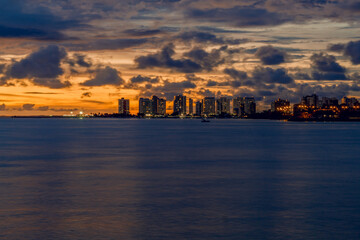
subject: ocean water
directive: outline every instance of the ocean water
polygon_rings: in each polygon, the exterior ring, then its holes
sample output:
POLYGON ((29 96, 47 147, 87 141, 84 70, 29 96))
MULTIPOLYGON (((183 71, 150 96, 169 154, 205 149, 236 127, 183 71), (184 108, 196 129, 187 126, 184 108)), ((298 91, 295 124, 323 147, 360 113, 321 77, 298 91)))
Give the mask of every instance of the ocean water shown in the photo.
POLYGON ((209 123, 202 123, 198 120, 87 119, 0 119, 0 239, 198 239, 360 239, 360 123, 302 123, 255 120, 213 120, 209 123))

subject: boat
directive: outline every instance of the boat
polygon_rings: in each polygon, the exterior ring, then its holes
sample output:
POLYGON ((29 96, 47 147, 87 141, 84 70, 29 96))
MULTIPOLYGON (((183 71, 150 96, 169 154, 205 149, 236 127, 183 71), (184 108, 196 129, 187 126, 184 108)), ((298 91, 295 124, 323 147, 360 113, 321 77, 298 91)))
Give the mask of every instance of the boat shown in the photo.
POLYGON ((200 122, 209 122, 211 121, 205 118, 202 118, 202 121, 200 122))

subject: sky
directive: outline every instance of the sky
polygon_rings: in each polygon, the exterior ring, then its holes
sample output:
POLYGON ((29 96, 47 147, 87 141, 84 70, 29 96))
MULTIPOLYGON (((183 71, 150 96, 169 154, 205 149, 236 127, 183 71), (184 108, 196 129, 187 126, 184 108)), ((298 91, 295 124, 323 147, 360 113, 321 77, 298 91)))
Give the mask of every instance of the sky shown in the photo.
POLYGON ((137 113, 139 97, 159 96, 168 99, 168 111, 171 111, 174 95, 182 94, 196 101, 208 96, 223 97, 254 96, 260 109, 266 109, 270 102, 278 98, 288 99, 293 103, 299 102, 302 96, 316 93, 320 96, 337 97, 349 96, 360 97, 360 2, 353 0, 170 0, 28 0, 0 0, 0 115, 15 115, 62 114, 81 111, 88 113, 117 111, 117 99, 124 97, 130 99, 131 113, 137 113))

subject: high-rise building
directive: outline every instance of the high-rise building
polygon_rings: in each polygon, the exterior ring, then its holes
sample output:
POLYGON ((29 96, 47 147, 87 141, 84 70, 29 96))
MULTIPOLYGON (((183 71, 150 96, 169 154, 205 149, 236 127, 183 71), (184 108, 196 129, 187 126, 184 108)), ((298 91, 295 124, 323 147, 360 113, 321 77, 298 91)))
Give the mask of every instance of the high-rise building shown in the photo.
POLYGON ((215 115, 216 113, 215 102, 215 98, 213 97, 205 97, 203 101, 204 108, 203 109, 203 114, 208 116, 215 115))
POLYGON ((319 106, 319 100, 317 95, 315 94, 312 95, 304 96, 301 101, 302 106, 303 105, 317 107, 319 106))
POLYGON ((218 115, 225 114, 230 114, 230 99, 229 99, 225 97, 221 97, 221 98, 216 100, 217 105, 216 107, 217 111, 216 111, 218 115))
POLYGON ((139 114, 142 115, 151 115, 152 113, 152 103, 150 99, 148 98, 140 98, 139 101, 139 114))
POLYGON ((321 99, 319 106, 320 104, 320 107, 338 106, 339 104, 339 103, 338 99, 333 97, 334 98, 322 97, 322 101, 321 99))
POLYGON ((202 116, 203 112, 203 105, 202 101, 197 101, 196 104, 196 108, 195 106, 196 110, 196 116, 202 116))
POLYGON ((279 98, 271 103, 271 111, 287 115, 291 114, 291 109, 290 102, 288 100, 284 100, 279 98))
POLYGON ((255 114, 256 112, 256 102, 254 97, 238 97, 233 100, 233 113, 238 116, 251 115, 255 114))
POLYGON ((176 96, 175 96, 174 100, 173 115, 186 115, 186 96, 180 95, 176 96))
POLYGON ((233 114, 237 116, 241 116, 244 115, 244 99, 241 97, 237 97, 233 99, 233 114))
POLYGON ((158 107, 158 115, 162 115, 162 116, 166 115, 166 101, 165 99, 161 99, 160 97, 158 107))
POLYGON ((352 107, 358 103, 359 103, 357 99, 353 97, 352 98, 344 97, 343 97, 341 101, 341 103, 346 105, 347 106, 352 107))
POLYGON ((189 98, 189 114, 192 115, 193 113, 193 99, 191 98, 189 98))
POLYGON ((151 102, 152 107, 151 110, 151 114, 154 115, 165 115, 166 113, 166 100, 164 99, 158 98, 157 96, 153 96, 151 102))
POLYGON ((246 115, 252 115, 256 113, 256 102, 254 97, 245 97, 244 100, 244 111, 246 115))
POLYGON ((160 99, 156 96, 153 96, 151 100, 151 103, 152 107, 151 112, 153 115, 157 115, 158 114, 159 102, 160 99))
POLYGON ((129 103, 129 99, 120 98, 122 99, 118 99, 118 113, 121 114, 128 115, 130 113, 129 108, 130 104, 129 103))

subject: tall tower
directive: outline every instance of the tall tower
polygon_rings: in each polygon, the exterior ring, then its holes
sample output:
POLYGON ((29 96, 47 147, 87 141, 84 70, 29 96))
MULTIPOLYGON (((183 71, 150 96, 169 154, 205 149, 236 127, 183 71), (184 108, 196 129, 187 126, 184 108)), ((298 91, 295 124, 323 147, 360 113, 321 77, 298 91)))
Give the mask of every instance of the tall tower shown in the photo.
POLYGON ((175 96, 174 101, 173 115, 186 115, 186 97, 182 95, 177 95, 179 96, 175 96))
POLYGON ((151 114, 152 108, 151 100, 148 98, 140 98, 139 101, 139 114, 142 115, 147 115, 151 114))
POLYGON ((129 99, 128 99, 120 98, 122 99, 118 99, 118 113, 121 114, 125 115, 129 115, 130 111, 129 110, 129 99))
POLYGON ((208 116, 214 115, 216 114, 215 103, 215 98, 213 97, 205 97, 204 100, 204 108, 203 113, 208 116))
POLYGON ((193 99, 191 98, 189 98, 189 114, 192 115, 193 113, 193 99))

